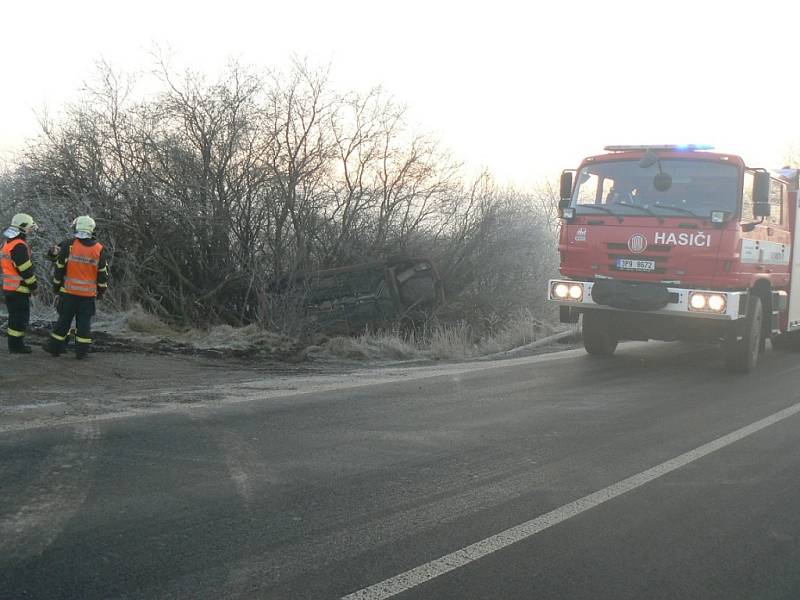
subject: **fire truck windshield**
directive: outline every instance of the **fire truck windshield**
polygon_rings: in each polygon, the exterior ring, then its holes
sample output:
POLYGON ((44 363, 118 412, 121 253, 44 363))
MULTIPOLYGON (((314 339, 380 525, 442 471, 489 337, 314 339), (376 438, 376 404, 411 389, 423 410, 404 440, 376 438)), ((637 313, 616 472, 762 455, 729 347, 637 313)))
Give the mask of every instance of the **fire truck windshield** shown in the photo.
POLYGON ((642 167, 638 160, 617 160, 586 165, 579 171, 571 205, 576 209, 576 214, 596 214, 603 212, 618 215, 706 217, 713 211, 737 212, 739 193, 739 174, 737 165, 706 159, 672 159, 666 158, 651 166, 642 167))

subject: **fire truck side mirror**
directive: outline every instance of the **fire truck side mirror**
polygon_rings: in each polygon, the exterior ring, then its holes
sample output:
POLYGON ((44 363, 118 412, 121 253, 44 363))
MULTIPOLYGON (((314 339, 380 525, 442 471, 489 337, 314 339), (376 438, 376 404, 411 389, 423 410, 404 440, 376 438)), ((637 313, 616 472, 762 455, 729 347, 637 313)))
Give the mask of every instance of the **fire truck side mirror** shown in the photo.
POLYGON ((570 171, 565 171, 561 173, 560 184, 560 198, 562 202, 565 200, 569 201, 572 197, 573 177, 573 173, 570 171))
POLYGON ((754 203, 753 208, 753 217, 766 217, 770 216, 771 212, 771 208, 769 203, 754 203))
POLYGON ((645 154, 643 158, 639 162, 639 168, 648 168, 654 165, 659 162, 658 156, 652 149, 648 149, 645 154))
POLYGON ((769 173, 760 171, 754 174, 755 176, 753 194, 753 217, 766 217, 770 216, 769 192, 770 188, 770 178, 769 173))

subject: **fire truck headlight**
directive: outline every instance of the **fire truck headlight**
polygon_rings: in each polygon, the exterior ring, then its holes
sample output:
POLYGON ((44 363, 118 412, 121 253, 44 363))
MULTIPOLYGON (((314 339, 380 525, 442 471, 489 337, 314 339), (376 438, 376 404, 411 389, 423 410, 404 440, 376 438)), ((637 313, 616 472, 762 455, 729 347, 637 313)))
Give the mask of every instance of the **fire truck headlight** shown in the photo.
POLYGON ((575 283, 567 281, 557 281, 552 283, 550 290, 550 299, 557 300, 562 300, 579 302, 582 301, 584 294, 584 284, 580 283, 575 283))
POLYGON ((726 305, 726 299, 724 295, 718 294, 713 294, 708 297, 707 305, 709 309, 715 312, 721 313, 725 311, 726 305))
POLYGON ((701 292, 691 292, 689 298, 689 310, 716 313, 724 313, 727 307, 727 295, 723 293, 701 292))
POLYGON ((569 297, 574 300, 580 300, 583 295, 583 286, 578 284, 572 284, 569 289, 569 297))
POLYGON ((569 295, 569 286, 564 283, 557 283, 553 288, 553 296, 558 299, 566 299, 569 295))
POLYGON ((695 310, 701 310, 705 309, 707 304, 707 300, 705 295, 701 293, 691 293, 689 301, 690 307, 695 310))

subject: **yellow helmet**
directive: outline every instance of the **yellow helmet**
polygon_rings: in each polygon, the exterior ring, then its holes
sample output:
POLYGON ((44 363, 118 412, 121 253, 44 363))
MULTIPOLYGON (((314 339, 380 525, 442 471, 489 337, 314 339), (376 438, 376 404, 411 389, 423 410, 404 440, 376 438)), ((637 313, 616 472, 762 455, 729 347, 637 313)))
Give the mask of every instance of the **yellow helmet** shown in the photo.
POLYGON ((84 216, 80 216, 75 219, 72 224, 77 234, 88 234, 90 237, 94 232, 96 225, 95 221, 90 216, 86 215, 84 216))
POLYGON ((11 226, 26 234, 34 232, 38 227, 31 216, 25 213, 18 213, 13 216, 11 223, 11 226))

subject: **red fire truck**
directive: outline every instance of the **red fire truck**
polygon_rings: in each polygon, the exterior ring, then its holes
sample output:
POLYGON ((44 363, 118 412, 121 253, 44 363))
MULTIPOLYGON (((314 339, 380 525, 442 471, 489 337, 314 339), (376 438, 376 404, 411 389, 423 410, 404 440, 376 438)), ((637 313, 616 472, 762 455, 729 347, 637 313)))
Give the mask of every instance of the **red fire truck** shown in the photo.
POLYGON ((563 171, 561 181, 560 279, 549 280, 548 299, 560 305, 561 322, 577 322, 581 314, 584 347, 591 356, 613 355, 619 340, 682 340, 720 343, 728 370, 747 373, 757 365, 769 337, 774 348, 800 348, 800 249, 797 169, 774 171, 750 167, 737 155, 713 152, 709 146, 650 145, 646 146, 607 146, 606 153, 584 159, 577 171, 563 171))

